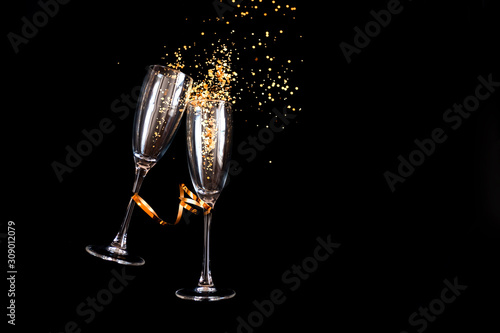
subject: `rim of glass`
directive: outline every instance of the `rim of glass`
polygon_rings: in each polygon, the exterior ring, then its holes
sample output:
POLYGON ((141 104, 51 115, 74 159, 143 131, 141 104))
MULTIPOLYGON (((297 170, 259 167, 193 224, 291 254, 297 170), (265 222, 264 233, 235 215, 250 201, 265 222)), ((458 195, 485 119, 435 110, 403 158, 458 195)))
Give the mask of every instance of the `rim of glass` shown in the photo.
POLYGON ((153 70, 154 67, 159 67, 165 70, 174 72, 183 74, 184 75, 192 81, 193 81, 193 78, 185 73, 177 69, 175 69, 171 67, 162 65, 154 64, 155 65, 150 65, 148 66, 149 70, 153 70))
POLYGON ((230 106, 232 103, 230 101, 217 99, 190 99, 188 102, 188 104, 191 104, 193 102, 221 102, 228 103, 230 106))

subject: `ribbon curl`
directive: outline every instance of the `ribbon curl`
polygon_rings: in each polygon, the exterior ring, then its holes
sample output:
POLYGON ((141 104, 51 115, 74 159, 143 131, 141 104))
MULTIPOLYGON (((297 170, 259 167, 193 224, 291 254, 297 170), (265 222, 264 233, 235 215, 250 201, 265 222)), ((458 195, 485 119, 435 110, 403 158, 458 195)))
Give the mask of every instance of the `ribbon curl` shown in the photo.
POLYGON ((180 184, 179 187, 180 194, 179 198, 180 200, 178 212, 176 220, 173 224, 165 221, 161 219, 147 202, 135 192, 132 198, 140 208, 150 216, 150 217, 161 225, 175 225, 180 221, 184 209, 188 210, 193 213, 197 214, 198 213, 197 209, 193 208, 190 204, 197 206, 204 209, 204 216, 211 212, 212 207, 206 203, 200 198, 197 197, 194 193, 189 190, 185 184, 180 184), (190 198, 186 198, 184 195, 185 192, 190 198))

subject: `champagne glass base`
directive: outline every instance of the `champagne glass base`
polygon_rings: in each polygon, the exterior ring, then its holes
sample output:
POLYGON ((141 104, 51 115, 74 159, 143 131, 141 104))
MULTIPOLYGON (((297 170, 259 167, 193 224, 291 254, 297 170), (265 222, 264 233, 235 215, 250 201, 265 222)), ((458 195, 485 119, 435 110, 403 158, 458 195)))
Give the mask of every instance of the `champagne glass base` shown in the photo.
POLYGON ((138 256, 134 255, 130 255, 126 250, 122 250, 111 246, 91 245, 86 246, 86 251, 90 254, 102 259, 115 262, 121 264, 125 265, 138 266, 144 265, 145 261, 144 259, 138 256))
POLYGON ((176 291, 176 296, 182 299, 198 301, 216 301, 225 299, 229 299, 235 296, 236 292, 230 289, 218 289, 214 287, 197 287, 195 288, 186 288, 180 289, 176 291))

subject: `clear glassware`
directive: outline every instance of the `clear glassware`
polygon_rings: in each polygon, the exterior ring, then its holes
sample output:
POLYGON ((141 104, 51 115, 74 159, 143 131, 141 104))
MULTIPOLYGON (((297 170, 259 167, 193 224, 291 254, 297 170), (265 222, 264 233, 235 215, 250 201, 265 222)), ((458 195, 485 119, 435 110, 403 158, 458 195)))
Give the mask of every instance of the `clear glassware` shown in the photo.
MULTIPOLYGON (((199 197, 209 205, 212 209, 222 190, 226 181, 231 154, 232 138, 232 112, 230 102, 218 100, 193 100, 188 103, 186 119, 187 129, 187 152, 190 175, 195 189, 199 197)), ((231 298, 236 294, 233 290, 215 288, 211 274, 210 263, 210 229, 212 221, 212 214, 211 209, 204 217, 204 249, 201 275, 197 287, 180 289, 175 292, 179 298, 200 301, 207 300, 212 301, 231 298)))
MULTIPOLYGON (((176 133, 188 101, 193 81, 192 78, 177 70, 168 67, 157 65, 150 65, 147 70, 142 86, 135 114, 132 145, 135 163, 135 179, 132 192, 138 193, 145 177, 148 172, 158 161, 164 155, 176 133)), ((144 259, 138 256, 130 254, 127 249, 127 233, 135 203, 134 199, 130 199, 122 226, 114 239, 109 246, 95 245, 90 245, 86 247, 87 252, 102 259, 116 262, 121 264, 139 266, 145 263, 144 259)))

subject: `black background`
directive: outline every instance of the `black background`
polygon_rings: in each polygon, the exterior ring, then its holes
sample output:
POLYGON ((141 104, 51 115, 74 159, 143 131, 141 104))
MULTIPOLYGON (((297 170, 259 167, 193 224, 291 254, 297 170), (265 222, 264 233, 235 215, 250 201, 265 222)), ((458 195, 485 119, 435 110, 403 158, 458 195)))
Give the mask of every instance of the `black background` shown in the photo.
MULTIPOLYGON (((295 330, 345 332, 381 331, 390 332, 416 332, 407 317, 440 296, 446 278, 468 288, 424 329, 428 332, 484 331, 497 327, 500 293, 498 267, 500 220, 499 197, 499 93, 492 95, 455 131, 442 120, 445 111, 474 93, 480 75, 500 81, 498 66, 499 5, 492 1, 412 1, 400 2, 404 9, 348 63, 338 45, 342 42, 353 43, 355 25, 362 28, 373 19, 369 12, 387 8, 387 1, 296 2, 297 17, 290 29, 303 32, 305 42, 295 45, 293 39, 277 55, 291 54, 304 60, 294 79, 302 88, 299 95, 300 114, 251 162, 235 152, 234 159, 240 162, 241 173, 233 177, 219 199, 214 213, 212 265, 215 284, 236 289, 236 298, 216 303, 195 303, 178 299, 174 294, 177 288, 193 286, 199 276, 202 248, 202 218, 196 215, 174 227, 161 227, 136 208, 130 230, 129 248, 146 259, 146 266, 124 268, 134 279, 87 323, 75 309, 107 287, 113 271, 122 272, 122 266, 87 255, 85 245, 109 243, 118 229, 133 182, 133 161, 130 146, 132 117, 121 120, 109 110, 112 102, 142 82, 145 65, 160 63, 164 44, 175 49, 204 29, 199 19, 218 16, 210 1, 72 2, 60 6, 58 13, 16 55, 4 36, 3 134, 4 216, 1 233, 10 219, 16 223, 16 329, 27 328, 41 332, 63 332, 68 322, 74 321, 82 332, 134 331, 132 330, 238 332, 238 317, 246 319, 256 308, 253 302, 269 300, 271 291, 281 289, 287 299, 253 331, 266 332, 295 330), (60 183, 51 166, 52 161, 64 161, 67 145, 74 147, 83 138, 81 130, 96 128, 103 118, 110 118, 116 128, 60 183), (406 157, 415 149, 414 139, 424 140, 437 127, 444 128, 447 138, 404 183, 398 183, 393 194, 383 176, 386 171, 397 173, 399 155, 406 157), (294 290, 282 278, 283 273, 312 255, 318 239, 329 237, 341 246, 294 290)), ((191 185, 186 162, 183 125, 168 152, 146 178, 141 194, 165 220, 176 215, 178 183, 191 185)), ((258 132, 272 117, 240 105, 242 111, 235 114, 235 145, 258 132)), ((4 35, 21 30, 23 15, 29 18, 40 9, 34 0, 3 7, 4 35)), ((235 28, 263 30, 270 21, 255 19, 253 25, 235 28)))

